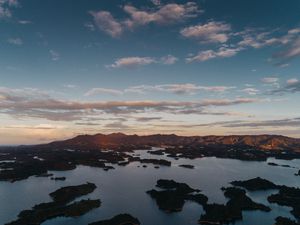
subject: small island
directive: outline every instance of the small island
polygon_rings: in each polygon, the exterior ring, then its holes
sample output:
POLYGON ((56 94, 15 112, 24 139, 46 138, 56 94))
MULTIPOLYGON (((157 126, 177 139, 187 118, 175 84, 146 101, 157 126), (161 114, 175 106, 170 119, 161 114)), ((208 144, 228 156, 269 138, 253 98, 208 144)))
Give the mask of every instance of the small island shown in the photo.
POLYGON ((193 165, 185 164, 181 164, 183 165, 179 165, 179 167, 190 169, 194 169, 194 166, 193 165))
POLYGON ((298 222, 292 220, 288 218, 282 217, 278 217, 277 216, 276 221, 274 225, 299 225, 299 223, 296 223, 298 222))
POLYGON ((66 179, 66 177, 52 177, 51 180, 58 181, 65 181, 66 179))
POLYGON ((89 225, 140 225, 140 223, 138 219, 128 214, 120 214, 118 215, 113 217, 113 218, 106 220, 99 221, 97 222, 89 223, 89 225))
POLYGON ((278 189, 279 186, 265 179, 259 178, 261 177, 258 177, 244 181, 235 181, 231 182, 232 185, 242 187, 250 191, 266 190, 273 189, 278 189))

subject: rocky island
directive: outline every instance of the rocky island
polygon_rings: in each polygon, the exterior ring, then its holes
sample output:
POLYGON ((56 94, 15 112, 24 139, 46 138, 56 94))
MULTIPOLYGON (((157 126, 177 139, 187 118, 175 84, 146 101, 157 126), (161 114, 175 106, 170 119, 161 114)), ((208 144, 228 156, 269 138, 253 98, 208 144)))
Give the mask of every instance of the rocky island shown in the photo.
POLYGON ((161 179, 157 181, 157 187, 165 190, 159 191, 158 191, 154 189, 147 191, 147 192, 151 197, 155 199, 157 204, 159 208, 160 209, 167 212, 177 212, 181 211, 186 200, 194 201, 201 205, 205 204, 208 200, 208 198, 204 195, 197 192, 201 192, 200 191, 196 189, 190 188, 187 184, 183 183, 179 183, 173 180, 167 180, 161 179))
POLYGON ((95 190, 96 188, 95 184, 89 183, 76 186, 70 186, 61 188, 49 194, 53 200, 53 202, 43 203, 36 205, 30 210, 25 210, 19 213, 17 220, 10 222, 5 225, 19 225, 32 224, 39 225, 45 221, 53 218, 62 216, 67 217, 75 217, 80 216, 86 213, 95 208, 99 208, 101 203, 99 199, 95 200, 90 200, 90 199, 73 202, 72 201, 81 196, 87 195, 95 190), (71 202, 71 204, 67 204, 71 202))
POLYGON ((224 205, 222 204, 206 204, 203 206, 205 213, 200 218, 198 222, 201 224, 224 224, 233 223, 238 220, 242 220, 243 218, 242 211, 247 210, 259 210, 267 212, 271 210, 269 207, 259 203, 253 201, 246 195, 246 191, 239 188, 231 187, 221 189, 224 191, 224 196, 230 200, 224 205))
POLYGON ((298 188, 292 187, 288 187, 284 185, 277 185, 267 180, 258 177, 256 178, 244 181, 235 181, 231 182, 232 185, 239 186, 251 191, 268 190, 272 189, 276 189, 280 191, 276 194, 273 194, 268 197, 268 201, 271 203, 276 203, 283 206, 288 206, 292 208, 291 212, 296 218, 300 219, 300 189, 298 188))

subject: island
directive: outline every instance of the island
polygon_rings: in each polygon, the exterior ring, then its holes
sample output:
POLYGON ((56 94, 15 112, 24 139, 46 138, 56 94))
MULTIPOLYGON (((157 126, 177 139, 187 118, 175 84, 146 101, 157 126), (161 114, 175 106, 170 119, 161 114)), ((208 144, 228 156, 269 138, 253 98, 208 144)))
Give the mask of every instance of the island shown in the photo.
POLYGON ((268 197, 268 201, 271 203, 277 203, 278 205, 291 207, 292 208, 291 212, 296 218, 300 219, 300 188, 290 187, 288 187, 284 185, 277 185, 273 183, 270 181, 258 177, 256 178, 244 181, 234 181, 230 183, 233 185, 242 187, 250 191, 254 191, 265 190, 275 189, 279 190, 279 192, 275 194, 273 194, 268 197))
POLYGON ((20 212, 17 220, 10 222, 5 225, 18 225, 33 224, 38 225, 49 219, 62 216, 67 217, 75 217, 80 216, 86 213, 95 208, 100 207, 101 203, 99 199, 95 200, 91 200, 89 199, 72 202, 77 198, 88 194, 94 191, 97 185, 90 183, 74 186, 69 186, 61 188, 49 194, 53 200, 53 201, 47 203, 43 203, 36 205, 31 209, 20 212), (71 202, 71 204, 67 204, 71 202))
POLYGON ((113 217, 113 218, 106 220, 99 221, 97 222, 89 223, 89 225, 140 225, 140 223, 138 219, 128 214, 120 214, 118 215, 113 217))
POLYGON ((272 211, 269 207, 264 205, 260 203, 255 202, 246 195, 246 191, 242 189, 234 187, 229 187, 221 189, 224 191, 224 196, 230 200, 225 204, 207 204, 203 206, 205 214, 201 215, 199 220, 199 224, 224 224, 233 223, 237 220, 242 220, 243 218, 242 211, 247 210, 259 210, 267 212, 272 211))
POLYGON ((265 179, 258 177, 244 181, 234 181, 230 183, 234 186, 237 186, 242 187, 250 191, 266 190, 273 189, 278 189, 279 186, 265 179))
POLYGON ((187 164, 183 164, 178 166, 181 167, 189 169, 194 169, 194 166, 192 165, 187 164))
POLYGON ((65 181, 66 179, 66 177, 52 177, 51 180, 58 181, 65 181))
POLYGON ((279 189, 279 192, 276 194, 271 195, 268 197, 268 201, 272 203, 276 203, 279 205, 291 207, 292 209, 291 213, 297 218, 300 219, 300 189, 298 188, 283 186, 282 185, 279 189))
POLYGON ((298 222, 292 220, 288 218, 282 217, 278 217, 277 216, 276 221, 274 225, 299 225, 299 223, 296 223, 298 222))
POLYGON ((163 210, 163 211, 172 213, 173 212, 177 212, 181 211, 184 205, 186 200, 194 201, 198 203, 199 204, 203 205, 207 203, 208 199, 205 195, 199 193, 200 191, 201 190, 194 189, 184 183, 179 183, 173 180, 169 180, 161 179, 157 181, 156 187, 157 187, 165 190, 158 191, 154 189, 150 190, 145 193, 149 194, 153 199, 155 199, 159 209, 163 210))

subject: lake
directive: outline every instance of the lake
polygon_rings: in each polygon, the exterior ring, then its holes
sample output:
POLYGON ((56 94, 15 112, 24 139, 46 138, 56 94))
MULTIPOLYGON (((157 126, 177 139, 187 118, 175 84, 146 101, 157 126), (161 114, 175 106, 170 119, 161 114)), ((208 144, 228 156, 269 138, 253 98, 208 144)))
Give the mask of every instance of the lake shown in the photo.
MULTIPOLYGON (((74 171, 52 172, 56 177, 65 176, 67 181, 54 181, 44 177, 30 177, 29 179, 12 183, 0 182, 0 225, 16 219, 19 212, 25 209, 29 209, 36 204, 43 202, 51 201, 48 194, 61 187, 89 182, 95 183, 98 188, 92 193, 81 198, 100 199, 102 203, 101 207, 91 211, 83 216, 76 218, 67 218, 61 217, 46 221, 42 225, 86 225, 97 220, 108 219, 120 213, 128 213, 139 219, 142 225, 165 225, 169 224, 176 225, 196 225, 203 211, 201 206, 193 202, 187 202, 180 213, 166 213, 160 210, 153 199, 145 192, 155 187, 156 181, 160 179, 173 179, 178 182, 183 182, 194 188, 200 189, 209 199, 209 203, 223 203, 227 201, 220 188, 228 186, 230 181, 237 180, 246 180, 260 176, 277 184, 283 184, 289 186, 300 187, 300 177, 293 175, 299 170, 300 160, 277 160, 270 157, 267 162, 252 162, 229 159, 221 159, 213 157, 190 160, 191 159, 181 159, 177 160, 163 156, 152 155, 144 151, 134 151, 142 158, 159 158, 166 159, 172 162, 172 167, 161 166, 156 170, 152 164, 147 164, 147 168, 143 168, 141 163, 135 162, 125 166, 114 166, 115 170, 104 171, 103 169, 84 166, 78 166, 74 171), (268 165, 268 161, 292 166, 292 168, 268 165), (179 164, 189 164, 194 165, 195 169, 180 168, 179 164)), ((277 216, 283 216, 295 219, 289 212, 291 208, 267 203, 267 196, 278 191, 271 191, 247 192, 253 200, 271 206, 272 212, 253 211, 243 212, 244 220, 234 223, 238 225, 273 225, 277 216)))

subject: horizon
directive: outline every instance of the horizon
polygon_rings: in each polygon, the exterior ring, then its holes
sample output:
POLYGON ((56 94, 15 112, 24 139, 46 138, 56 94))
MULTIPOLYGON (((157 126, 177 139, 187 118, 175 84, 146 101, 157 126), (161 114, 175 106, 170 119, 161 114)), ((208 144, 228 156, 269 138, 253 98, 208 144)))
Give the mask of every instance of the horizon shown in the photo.
POLYGON ((227 1, 209 0, 182 1, 154 0, 128 1, 124 0, 104 1, 70 1, 2 0, 0 4, 0 59, 0 146, 32 145, 67 139, 81 134, 108 133, 124 133, 128 135, 173 134, 180 136, 218 136, 266 134, 300 138, 300 15, 300 4, 298 0, 292 0, 283 4, 280 0, 270 2, 257 0, 249 1, 231 0, 227 1))
POLYGON ((289 138, 300 139, 300 138, 294 138, 294 137, 277 134, 269 134, 265 133, 259 134, 246 134, 240 135, 236 134, 230 135, 191 135, 192 136, 184 135, 178 135, 174 133, 168 133, 162 134, 158 133, 142 134, 138 134, 132 133, 134 134, 129 134, 122 132, 105 133, 97 132, 99 133, 87 134, 78 134, 74 136, 71 136, 65 139, 59 139, 53 140, 49 142, 45 142, 30 144, 18 144, 14 145, 8 144, 0 144, 0 147, 12 147, 25 146, 29 146, 40 145, 49 144, 53 142, 57 142, 69 140, 75 138, 79 136, 90 136, 103 135, 108 136, 116 134, 121 134, 127 136, 135 136, 143 137, 155 135, 169 136, 174 135, 178 137, 206 137, 211 136, 220 137, 239 136, 248 136, 252 137, 259 136, 272 136, 285 137, 289 138))

